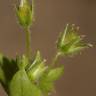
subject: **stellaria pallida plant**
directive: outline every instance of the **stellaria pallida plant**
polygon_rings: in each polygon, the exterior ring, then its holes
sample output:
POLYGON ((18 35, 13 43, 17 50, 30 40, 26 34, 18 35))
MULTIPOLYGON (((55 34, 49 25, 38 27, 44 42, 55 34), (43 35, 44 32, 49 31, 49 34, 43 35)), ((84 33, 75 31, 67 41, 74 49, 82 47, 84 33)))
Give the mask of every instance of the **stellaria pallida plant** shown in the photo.
POLYGON ((58 59, 58 57, 64 56, 68 56, 76 54, 82 50, 91 46, 83 41, 83 37, 78 34, 79 28, 77 27, 73 24, 67 24, 65 27, 64 31, 60 33, 59 38, 58 38, 56 43, 57 49, 56 55, 53 59, 52 63, 50 65, 46 65, 46 61, 41 55, 40 51, 38 50, 35 55, 36 56, 31 56, 31 48, 30 44, 31 40, 31 37, 30 32, 31 34, 30 27, 33 25, 34 21, 34 0, 32 0, 32 3, 29 2, 29 0, 19 0, 19 5, 16 5, 16 14, 19 24, 25 32, 26 34, 26 52, 21 56, 16 56, 16 58, 14 59, 10 59, 1 54, 0 55, 0 81, 8 96, 48 96, 50 92, 51 93, 54 92, 54 85, 55 81, 61 77, 63 75, 64 71, 64 65, 59 65, 57 68, 55 65, 58 59))

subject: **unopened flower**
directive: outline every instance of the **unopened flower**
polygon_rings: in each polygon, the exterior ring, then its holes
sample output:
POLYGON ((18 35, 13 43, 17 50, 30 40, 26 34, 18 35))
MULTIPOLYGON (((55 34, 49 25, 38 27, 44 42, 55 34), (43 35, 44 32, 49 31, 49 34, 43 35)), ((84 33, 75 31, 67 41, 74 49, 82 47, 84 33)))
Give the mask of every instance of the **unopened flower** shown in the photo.
POLYGON ((16 9, 18 9, 16 11, 18 20, 21 26, 25 27, 29 27, 31 25, 32 21, 32 6, 29 2, 28 0, 21 0, 19 6, 18 5, 16 9))

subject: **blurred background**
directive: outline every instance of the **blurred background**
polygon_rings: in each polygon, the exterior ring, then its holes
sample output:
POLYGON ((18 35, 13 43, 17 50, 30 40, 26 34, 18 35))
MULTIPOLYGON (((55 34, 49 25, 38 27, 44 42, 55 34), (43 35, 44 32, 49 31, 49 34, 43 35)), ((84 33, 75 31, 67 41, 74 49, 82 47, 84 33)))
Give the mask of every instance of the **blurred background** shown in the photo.
MULTIPOLYGON (((55 42, 60 32, 62 32, 66 23, 73 23, 80 27, 80 34, 82 34, 86 35, 85 41, 87 41, 93 44, 94 45, 96 45, 96 0, 35 0, 35 19, 36 19, 32 28, 31 27, 32 34, 31 32, 32 40, 32 53, 35 54, 38 49, 40 50, 43 56, 47 59, 49 64, 50 62, 56 51, 56 47, 55 42)), ((60 64, 64 64, 65 68, 65 72, 63 77, 56 82, 56 94, 55 92, 53 96, 96 96, 96 46, 93 46, 95 47, 83 51, 81 55, 79 54, 70 58, 71 57, 62 58, 58 61, 60 64)), ((16 17, 15 13, 14 4, 16 4, 17 0, 0 0, 0 53, 4 53, 3 54, 8 56, 11 58, 16 56, 16 54, 23 54, 25 51, 25 34, 22 29, 22 28, 19 27, 18 22, 16 22, 16 17)), ((0 90, 0 96, 7 96, 1 85, 0 90)))

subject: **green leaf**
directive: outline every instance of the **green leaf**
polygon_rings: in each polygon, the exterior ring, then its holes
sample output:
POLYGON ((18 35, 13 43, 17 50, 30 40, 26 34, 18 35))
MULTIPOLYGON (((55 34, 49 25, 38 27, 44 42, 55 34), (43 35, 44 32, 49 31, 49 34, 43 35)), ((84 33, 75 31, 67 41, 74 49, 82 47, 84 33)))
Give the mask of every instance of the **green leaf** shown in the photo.
POLYGON ((8 86, 13 76, 17 71, 18 69, 16 60, 10 59, 10 60, 6 57, 4 57, 1 53, 0 55, 0 80, 6 92, 8 92, 8 86))
POLYGON ((36 87, 37 86, 33 84, 29 79, 24 69, 21 69, 23 70, 18 71, 14 76, 10 84, 10 96, 42 96, 41 93, 41 91, 36 87))
POLYGON ((3 61, 3 56, 4 55, 0 54, 0 82, 5 83, 6 79, 5 81, 5 77, 4 70, 2 69, 3 61))
POLYGON ((3 84, 5 84, 6 81, 4 72, 2 68, 0 66, 0 82, 3 84))

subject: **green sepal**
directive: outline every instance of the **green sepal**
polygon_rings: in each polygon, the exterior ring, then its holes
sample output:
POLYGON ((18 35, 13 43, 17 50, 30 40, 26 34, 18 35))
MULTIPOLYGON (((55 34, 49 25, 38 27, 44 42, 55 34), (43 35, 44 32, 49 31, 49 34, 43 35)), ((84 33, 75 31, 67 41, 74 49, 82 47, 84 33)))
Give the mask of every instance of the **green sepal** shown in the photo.
POLYGON ((62 67, 53 68, 55 69, 50 69, 50 68, 44 72, 39 81, 38 87, 39 86, 43 93, 48 95, 48 93, 50 93, 55 90, 54 87, 54 82, 55 84, 54 80, 55 81, 61 77, 63 75, 64 71, 64 66, 60 66, 62 67))
POLYGON ((39 51, 37 51, 36 55, 32 63, 27 70, 28 75, 29 77, 32 81, 36 81, 41 77, 43 73, 48 67, 49 66, 45 66, 46 59, 45 61, 45 59, 43 60, 41 55, 39 51))
POLYGON ((48 77, 50 81, 54 81, 58 79, 63 75, 64 71, 64 66, 60 66, 62 67, 58 67, 53 69, 51 69, 48 73, 47 79, 48 77))
POLYGON ((33 68, 29 71, 28 70, 28 75, 31 80, 35 82, 37 82, 44 72, 47 70, 48 66, 47 65, 46 67, 44 62, 41 62, 41 63, 33 68))
POLYGON ((45 63, 45 59, 44 61, 40 53, 40 51, 37 51, 37 52, 31 64, 30 63, 27 69, 27 71, 29 71, 43 62, 43 60, 45 63))
POLYGON ((42 95, 48 96, 48 94, 54 91, 54 82, 50 81, 50 78, 48 78, 48 72, 45 72, 41 77, 39 81, 38 86, 42 92, 44 94, 42 95))
POLYGON ((26 69, 27 65, 29 64, 29 60, 28 60, 27 56, 23 55, 21 56, 17 56, 16 59, 17 64, 19 69, 26 69))

